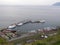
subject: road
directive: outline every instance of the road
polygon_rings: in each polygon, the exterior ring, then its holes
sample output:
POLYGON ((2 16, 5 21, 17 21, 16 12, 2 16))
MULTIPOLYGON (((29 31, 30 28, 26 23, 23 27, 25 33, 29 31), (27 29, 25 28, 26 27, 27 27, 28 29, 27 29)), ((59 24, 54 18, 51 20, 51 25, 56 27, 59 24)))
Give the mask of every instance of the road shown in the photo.
POLYGON ((30 36, 31 36, 33 35, 25 34, 19 37, 13 38, 10 40, 7 41, 13 41, 19 39, 30 36))

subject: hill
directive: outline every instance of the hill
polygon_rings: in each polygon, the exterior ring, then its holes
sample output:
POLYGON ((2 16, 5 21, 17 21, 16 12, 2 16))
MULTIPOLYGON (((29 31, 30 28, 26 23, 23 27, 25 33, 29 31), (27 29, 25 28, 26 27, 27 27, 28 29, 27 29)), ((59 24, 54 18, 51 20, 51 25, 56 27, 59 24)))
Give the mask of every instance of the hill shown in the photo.
POLYGON ((60 2, 57 2, 52 5, 54 6, 60 6, 60 2))

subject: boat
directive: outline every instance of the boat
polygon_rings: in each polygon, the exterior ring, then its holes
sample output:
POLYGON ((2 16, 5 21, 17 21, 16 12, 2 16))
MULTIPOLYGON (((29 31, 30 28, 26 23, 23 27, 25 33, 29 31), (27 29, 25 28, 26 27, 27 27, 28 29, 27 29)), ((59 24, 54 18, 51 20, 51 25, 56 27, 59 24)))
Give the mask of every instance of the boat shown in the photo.
POLYGON ((40 20, 40 23, 45 23, 45 20, 40 20))
POLYGON ((17 26, 21 26, 28 23, 31 23, 31 20, 25 20, 23 21, 22 21, 18 23, 17 22, 17 26))
POLYGON ((7 29, 11 29, 16 27, 16 24, 13 24, 7 27, 9 28, 7 29))
POLYGON ((24 24, 22 23, 18 23, 17 26, 22 26, 24 24))
POLYGON ((22 23, 24 24, 31 23, 31 20, 26 20, 22 23))

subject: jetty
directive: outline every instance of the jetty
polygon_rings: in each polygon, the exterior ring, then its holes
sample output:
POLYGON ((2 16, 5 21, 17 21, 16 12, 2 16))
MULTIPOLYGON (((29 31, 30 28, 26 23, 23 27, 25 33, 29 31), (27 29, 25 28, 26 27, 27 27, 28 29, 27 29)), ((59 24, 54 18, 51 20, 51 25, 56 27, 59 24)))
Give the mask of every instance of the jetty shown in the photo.
POLYGON ((14 24, 12 24, 6 28, 11 29, 12 29, 18 26, 23 26, 24 24, 33 23, 45 23, 45 20, 41 20, 35 21, 29 20, 25 20, 14 24))

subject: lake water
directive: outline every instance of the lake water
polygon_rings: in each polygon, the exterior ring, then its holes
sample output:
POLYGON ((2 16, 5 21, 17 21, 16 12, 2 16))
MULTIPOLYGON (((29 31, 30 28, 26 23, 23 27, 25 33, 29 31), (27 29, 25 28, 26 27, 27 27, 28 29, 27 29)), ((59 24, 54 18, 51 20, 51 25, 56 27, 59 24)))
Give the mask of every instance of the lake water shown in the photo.
POLYGON ((32 30, 44 27, 46 27, 50 26, 48 27, 53 26, 60 26, 60 7, 52 6, 0 6, 0 27, 4 27, 2 28, 9 26, 11 24, 19 22, 26 19, 37 20, 45 20, 47 22, 43 24, 39 23, 41 24, 30 24, 30 23, 20 27, 15 28, 18 30, 24 30, 24 31, 28 30, 32 30))

